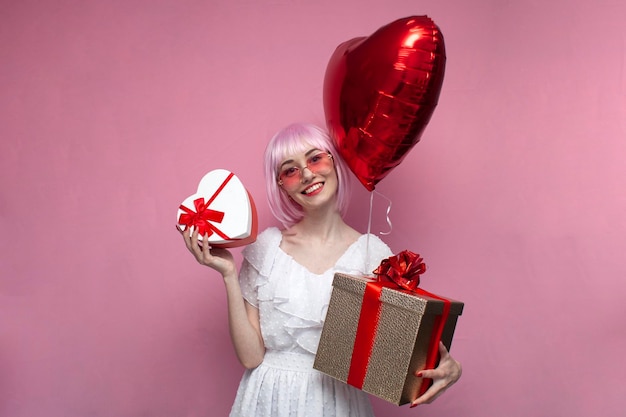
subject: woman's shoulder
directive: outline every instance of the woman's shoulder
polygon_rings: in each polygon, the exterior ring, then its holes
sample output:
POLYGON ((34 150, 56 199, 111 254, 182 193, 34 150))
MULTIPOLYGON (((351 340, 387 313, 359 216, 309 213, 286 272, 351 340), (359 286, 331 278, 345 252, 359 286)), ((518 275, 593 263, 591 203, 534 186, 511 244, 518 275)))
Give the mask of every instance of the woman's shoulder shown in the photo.
POLYGON ((351 274, 370 274, 380 263, 383 259, 388 258, 392 254, 388 245, 383 242, 380 238, 372 234, 360 234, 358 238, 342 256, 336 266, 337 271, 345 272, 351 274))
POLYGON ((384 252, 391 252, 391 250, 387 244, 379 237, 373 234, 363 234, 359 237, 358 241, 362 247, 374 248, 379 251, 384 252))
POLYGON ((274 255, 280 244, 282 237, 281 231, 276 227, 269 227, 260 233, 259 233, 255 241, 243 249, 242 253, 245 259, 253 265, 256 269, 260 270, 267 259, 273 259, 274 255))
POLYGON ((362 255, 367 257, 366 262, 369 266, 377 266, 383 259, 387 258, 393 254, 389 246, 379 237, 373 234, 363 234, 358 241, 358 250, 362 255))
POLYGON ((267 228, 258 234, 257 238, 254 244, 261 245, 270 243, 276 241, 280 242, 282 235, 281 230, 276 227, 271 226, 267 228))

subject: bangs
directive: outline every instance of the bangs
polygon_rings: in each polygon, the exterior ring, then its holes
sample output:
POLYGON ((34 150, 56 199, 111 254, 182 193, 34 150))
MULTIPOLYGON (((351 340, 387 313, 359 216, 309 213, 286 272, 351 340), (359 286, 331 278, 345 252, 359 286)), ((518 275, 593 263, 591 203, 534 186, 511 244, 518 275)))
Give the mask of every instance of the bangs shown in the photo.
POLYGON ((270 165, 274 167, 274 174, 278 175, 279 168, 283 161, 294 155, 303 154, 312 149, 317 149, 334 154, 333 149, 329 149, 329 143, 325 138, 314 135, 309 129, 308 131, 293 129, 295 132, 281 132, 282 134, 276 137, 270 152, 270 165))

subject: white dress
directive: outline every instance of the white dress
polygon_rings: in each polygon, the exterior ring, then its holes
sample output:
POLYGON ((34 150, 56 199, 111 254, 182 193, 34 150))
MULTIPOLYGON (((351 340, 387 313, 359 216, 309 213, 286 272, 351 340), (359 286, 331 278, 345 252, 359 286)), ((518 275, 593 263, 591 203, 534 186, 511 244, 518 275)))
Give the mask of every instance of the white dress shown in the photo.
POLYGON ((279 248, 283 236, 278 228, 268 228, 257 237, 257 241, 243 250, 244 260, 240 274, 240 282, 243 296, 251 304, 259 309, 261 330, 266 350, 263 362, 256 368, 245 372, 240 383, 230 417, 363 417, 374 416, 367 394, 321 373, 312 367, 329 301, 335 272, 355 274, 371 273, 383 259, 392 255, 390 248, 374 235, 363 235, 345 251, 334 267, 320 275, 312 273, 279 248), (365 262, 366 252, 369 262, 365 262))

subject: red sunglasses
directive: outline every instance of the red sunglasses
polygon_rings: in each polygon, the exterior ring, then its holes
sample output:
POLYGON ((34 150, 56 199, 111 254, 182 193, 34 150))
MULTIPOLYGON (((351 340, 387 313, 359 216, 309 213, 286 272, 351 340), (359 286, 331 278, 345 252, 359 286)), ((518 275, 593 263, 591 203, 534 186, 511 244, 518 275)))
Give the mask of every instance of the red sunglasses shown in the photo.
POLYGON ((330 172, 330 171, 333 166, 333 158, 330 153, 323 151, 319 151, 308 157, 305 166, 301 167, 297 165, 289 163, 284 165, 278 176, 278 183, 287 187, 292 187, 301 181, 304 169, 307 169, 314 174, 324 175, 330 172))

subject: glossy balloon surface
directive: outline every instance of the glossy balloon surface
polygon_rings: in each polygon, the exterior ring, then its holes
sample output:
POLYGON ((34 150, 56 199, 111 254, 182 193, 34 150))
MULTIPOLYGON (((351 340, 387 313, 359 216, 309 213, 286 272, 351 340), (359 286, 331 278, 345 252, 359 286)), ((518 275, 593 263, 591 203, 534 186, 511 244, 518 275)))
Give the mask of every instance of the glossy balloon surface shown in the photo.
POLYGON ((444 77, 446 57, 442 33, 433 21, 426 16, 413 16, 397 20, 379 29, 368 37, 358 37, 340 44, 330 58, 324 80, 324 107, 327 125, 340 153, 361 183, 370 191, 394 168, 401 163, 407 154, 419 140, 437 105, 444 77))

